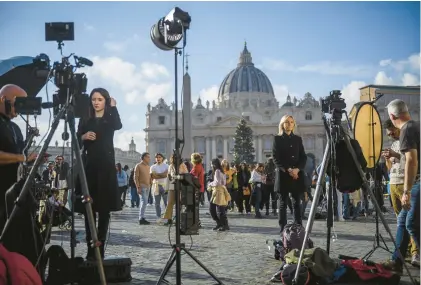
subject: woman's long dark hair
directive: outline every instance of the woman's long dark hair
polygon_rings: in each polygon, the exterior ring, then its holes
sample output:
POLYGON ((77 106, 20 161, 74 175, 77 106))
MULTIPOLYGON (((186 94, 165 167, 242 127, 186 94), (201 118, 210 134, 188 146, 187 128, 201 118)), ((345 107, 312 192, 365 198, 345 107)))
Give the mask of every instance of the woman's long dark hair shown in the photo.
POLYGON ((217 158, 213 159, 212 158, 212 162, 213 172, 214 172, 218 169, 222 172, 223 172, 220 160, 217 158))
POLYGON ((117 163, 116 166, 118 170, 118 173, 121 174, 122 168, 121 163, 117 163))
POLYGON ((107 114, 110 107, 110 100, 111 98, 109 93, 106 89, 102 88, 94 88, 91 92, 89 98, 90 99, 89 108, 88 119, 93 118, 95 118, 95 111, 92 104, 92 97, 94 93, 99 93, 105 100, 104 116, 106 114, 107 114))

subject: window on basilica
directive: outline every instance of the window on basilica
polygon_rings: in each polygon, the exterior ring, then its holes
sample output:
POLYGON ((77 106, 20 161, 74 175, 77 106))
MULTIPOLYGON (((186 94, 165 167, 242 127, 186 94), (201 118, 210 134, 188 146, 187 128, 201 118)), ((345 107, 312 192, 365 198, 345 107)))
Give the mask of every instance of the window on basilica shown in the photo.
POLYGON ((196 141, 196 151, 200 153, 205 153, 205 147, 206 149, 205 143, 205 139, 203 138, 197 138, 196 141))
POLYGON ((305 120, 312 120, 312 113, 310 111, 306 111, 305 116, 305 120))
POLYGON ((158 141, 157 146, 157 152, 165 154, 166 152, 166 142, 164 141, 158 141))
POLYGON ((160 116, 159 115, 158 120, 159 125, 164 125, 165 123, 165 116, 160 116))
POLYGON ((217 117, 217 122, 218 122, 222 121, 222 117, 217 117))

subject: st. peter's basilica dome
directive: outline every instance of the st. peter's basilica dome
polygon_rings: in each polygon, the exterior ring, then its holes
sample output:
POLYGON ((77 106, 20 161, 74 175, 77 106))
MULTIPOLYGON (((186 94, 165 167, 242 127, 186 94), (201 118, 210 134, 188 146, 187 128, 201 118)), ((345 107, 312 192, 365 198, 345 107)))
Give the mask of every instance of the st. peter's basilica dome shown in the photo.
POLYGON ((247 44, 245 43, 243 51, 240 55, 239 62, 236 68, 229 73, 223 80, 219 89, 218 98, 222 99, 224 95, 241 92, 256 93, 263 93, 273 95, 274 97, 274 93, 272 85, 268 77, 259 69, 255 67, 252 61, 251 53, 247 50, 247 44))

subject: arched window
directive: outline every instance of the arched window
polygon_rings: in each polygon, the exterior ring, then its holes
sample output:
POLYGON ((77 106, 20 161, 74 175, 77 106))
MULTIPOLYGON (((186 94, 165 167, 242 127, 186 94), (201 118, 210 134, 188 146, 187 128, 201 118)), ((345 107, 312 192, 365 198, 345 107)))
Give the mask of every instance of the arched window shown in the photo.
POLYGON ((270 150, 272 149, 273 139, 271 136, 267 136, 266 138, 265 136, 264 145, 264 150, 270 150))
POLYGON ((305 120, 312 120, 312 115, 311 111, 306 111, 305 116, 305 120))
POLYGON ((166 152, 166 142, 164 141, 158 141, 157 150, 160 153, 165 154, 166 152))
POLYGON ((205 139, 200 137, 201 138, 196 138, 196 151, 200 153, 205 153, 205 149, 206 147, 205 143, 205 139))

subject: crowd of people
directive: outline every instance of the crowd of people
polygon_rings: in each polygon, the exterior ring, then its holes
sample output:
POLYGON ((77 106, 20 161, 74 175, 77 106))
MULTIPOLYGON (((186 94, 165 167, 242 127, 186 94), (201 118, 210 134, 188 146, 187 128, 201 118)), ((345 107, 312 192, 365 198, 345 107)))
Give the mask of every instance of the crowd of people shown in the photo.
MULTIPOLYGON (((193 153, 189 159, 180 160, 180 164, 176 166, 176 159, 172 156, 167 160, 162 153, 150 154, 146 152, 142 153, 139 163, 131 170, 127 167, 115 162, 113 138, 114 132, 123 128, 115 101, 104 88, 94 88, 90 95, 89 116, 79 121, 77 132, 83 152, 84 167, 90 194, 93 200, 92 206, 97 227, 101 256, 104 257, 104 250, 111 212, 121 211, 126 205, 126 192, 130 189, 131 207, 139 207, 139 225, 148 225, 145 215, 146 206, 154 203, 157 222, 167 225, 173 224, 175 197, 174 185, 176 169, 181 173, 189 173, 198 178, 201 206, 207 200, 209 204, 209 214, 215 222, 214 231, 229 231, 229 214, 252 215, 257 219, 261 219, 272 214, 278 216, 278 223, 281 233, 287 223, 287 209, 291 212, 295 224, 302 225, 308 201, 319 204, 322 209, 326 196, 319 201, 313 201, 312 191, 319 172, 314 160, 306 155, 301 137, 294 133, 296 123, 292 115, 286 115, 281 118, 278 129, 273 141, 272 156, 265 162, 254 163, 246 162, 235 164, 223 158, 213 158, 210 164, 210 168, 206 173, 201 154, 193 153), (155 163, 150 162, 153 154, 155 163)), ((397 248, 390 262, 384 265, 402 271, 402 263, 398 258, 400 253, 405 256, 410 245, 413 265, 419 265, 419 173, 419 124, 411 120, 406 104, 400 100, 393 100, 388 106, 389 120, 385 125, 388 135, 395 140, 391 148, 382 152, 385 168, 379 167, 380 175, 371 174, 370 178, 382 179, 388 183, 392 205, 397 216, 398 231, 396 236, 397 248)), ((16 143, 16 132, 22 136, 16 124, 10 121, 16 116, 12 103, 11 111, 6 111, 4 104, 5 98, 11 102, 17 97, 26 95, 25 91, 15 85, 0 89, 0 169, 2 177, 0 197, 17 181, 13 177, 22 162, 29 163, 36 159, 36 154, 22 155, 22 143, 16 143)), ((352 193, 334 193, 335 217, 337 221, 351 219, 368 214, 368 197, 359 190, 352 193)), ((65 175, 69 168, 62 163, 63 157, 57 156, 55 165, 50 163, 40 173, 41 179, 54 183, 56 188, 73 189, 76 197, 83 196, 80 177, 70 179, 65 175)), ((95 259, 88 219, 84 214, 87 248, 87 259, 95 259)), ((4 203, 0 198, 2 208, 0 229, 2 229, 6 218, 4 203)), ((81 203, 81 199, 68 199, 76 203, 81 203)), ((74 209, 84 215, 83 209, 79 211, 75 205, 74 209)), ((67 201, 64 201, 57 206, 65 206, 67 201)), ((324 178, 329 184, 329 176, 324 178)))

